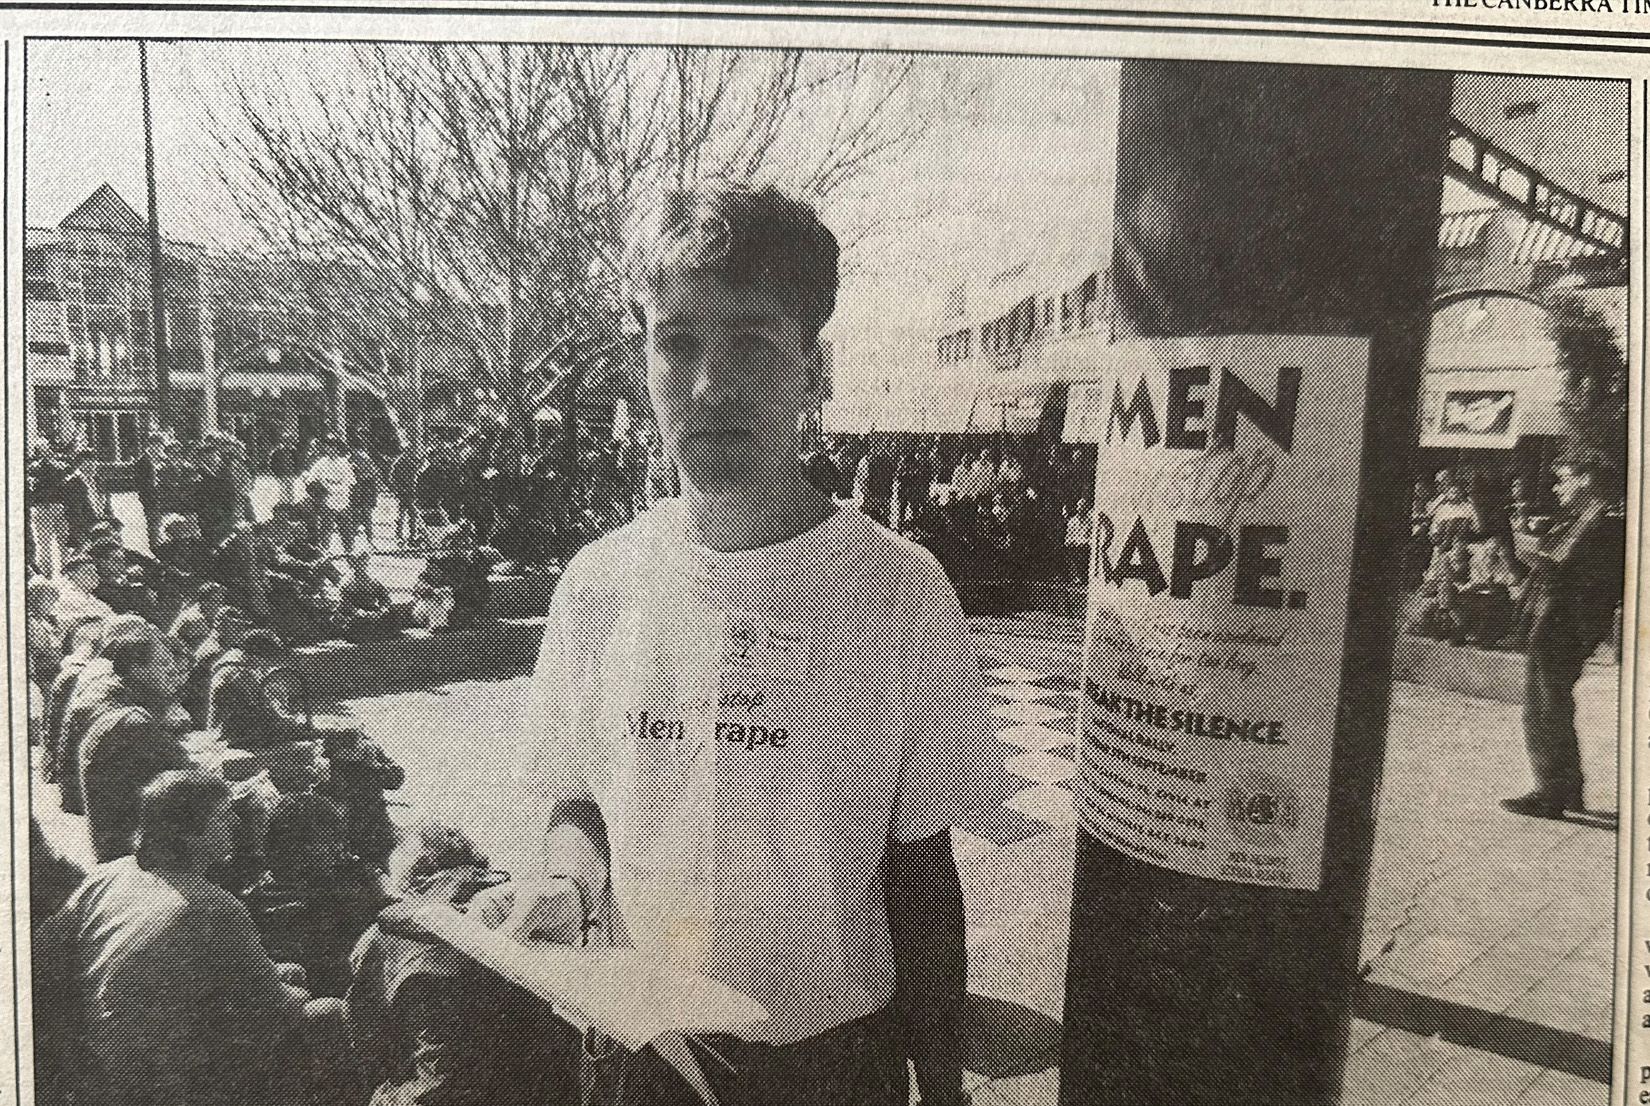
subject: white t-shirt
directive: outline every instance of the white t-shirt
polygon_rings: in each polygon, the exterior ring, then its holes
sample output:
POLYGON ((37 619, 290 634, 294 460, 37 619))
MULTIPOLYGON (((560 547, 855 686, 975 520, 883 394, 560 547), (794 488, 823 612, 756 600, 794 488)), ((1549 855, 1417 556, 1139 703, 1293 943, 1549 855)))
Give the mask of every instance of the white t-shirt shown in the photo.
POLYGON ((313 482, 320 482, 328 487, 328 506, 337 510, 347 509, 350 491, 355 481, 355 470, 346 456, 323 454, 315 460, 301 478, 301 483, 306 486, 313 482))
POLYGON ((788 1044, 876 1011, 893 996, 894 970, 882 871, 889 841, 917 841, 948 830, 964 812, 1007 795, 977 659, 953 586, 931 555, 848 509, 787 542, 755 550, 721 553, 687 541, 678 500, 668 500, 577 555, 555 592, 526 727, 532 748, 517 772, 539 810, 560 798, 594 797, 608 827, 616 901, 628 940, 683 967, 702 972, 762 1002, 772 1019, 749 1035, 756 1040, 788 1044))

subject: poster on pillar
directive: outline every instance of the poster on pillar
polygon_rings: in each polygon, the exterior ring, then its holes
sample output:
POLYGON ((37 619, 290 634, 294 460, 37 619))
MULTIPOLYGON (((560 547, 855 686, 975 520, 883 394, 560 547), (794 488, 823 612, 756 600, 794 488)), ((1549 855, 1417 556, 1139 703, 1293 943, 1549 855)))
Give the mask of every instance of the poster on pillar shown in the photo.
POLYGON ((1304 889, 1320 887, 1331 754, 1345 643, 1369 363, 1367 338, 1243 335, 1124 342, 1116 345, 1083 399, 1098 440, 1094 530, 1085 632, 1078 809, 1084 831, 1140 861, 1210 879, 1304 889))

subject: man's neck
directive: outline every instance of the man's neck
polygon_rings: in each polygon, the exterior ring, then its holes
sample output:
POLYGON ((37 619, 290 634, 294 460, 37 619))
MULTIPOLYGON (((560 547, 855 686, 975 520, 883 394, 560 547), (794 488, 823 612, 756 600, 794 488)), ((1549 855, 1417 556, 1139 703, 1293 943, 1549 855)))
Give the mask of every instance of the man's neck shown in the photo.
POLYGON ((687 534, 691 539, 714 550, 725 552, 755 549, 780 543, 806 532, 830 517, 835 509, 833 501, 809 483, 799 469, 795 475, 769 488, 726 495, 705 495, 684 481, 683 496, 687 534))

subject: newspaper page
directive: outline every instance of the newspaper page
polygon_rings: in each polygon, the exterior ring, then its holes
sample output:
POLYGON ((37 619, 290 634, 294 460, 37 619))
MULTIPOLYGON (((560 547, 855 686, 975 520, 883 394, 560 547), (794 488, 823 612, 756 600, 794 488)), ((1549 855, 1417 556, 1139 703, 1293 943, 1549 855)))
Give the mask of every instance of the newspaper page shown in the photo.
POLYGON ((295 1, 278 4, 29 4, 0 9, 9 808, 0 1102, 57 1106, 675 1106, 1087 1106, 1104 1103, 1600 1106, 1650 1102, 1650 789, 1640 661, 1648 0, 1114 0, 1108 3, 630 0, 605 6, 295 1))

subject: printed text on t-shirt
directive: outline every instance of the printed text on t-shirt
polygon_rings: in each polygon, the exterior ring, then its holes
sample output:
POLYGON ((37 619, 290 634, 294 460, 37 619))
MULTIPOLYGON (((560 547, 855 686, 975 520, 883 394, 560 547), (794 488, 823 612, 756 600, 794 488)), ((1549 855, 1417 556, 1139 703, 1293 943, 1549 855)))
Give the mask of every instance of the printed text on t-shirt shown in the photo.
MULTIPOLYGON (((788 731, 782 727, 769 727, 753 724, 718 722, 715 727, 715 736, 717 741, 751 750, 758 747, 785 748, 789 738, 788 731)), ((651 741, 669 742, 686 740, 686 722, 683 718, 668 719, 656 717, 645 711, 625 713, 626 725, 633 739, 638 742, 651 741)))

